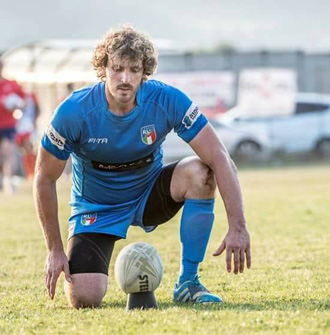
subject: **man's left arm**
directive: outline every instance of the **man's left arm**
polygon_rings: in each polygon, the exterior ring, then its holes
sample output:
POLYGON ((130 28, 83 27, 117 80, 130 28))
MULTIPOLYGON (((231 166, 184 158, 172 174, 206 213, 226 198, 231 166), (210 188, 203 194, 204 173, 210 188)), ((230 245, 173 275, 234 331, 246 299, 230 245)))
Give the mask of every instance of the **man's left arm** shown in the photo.
POLYGON ((251 262, 250 239, 245 220, 242 196, 241 190, 237 174, 237 169, 228 152, 223 144, 216 134, 212 126, 208 123, 203 128, 189 144, 203 162, 211 168, 215 176, 218 187, 225 206, 229 226, 227 234, 219 247, 213 255, 216 256, 221 255, 226 249, 226 257, 227 271, 231 273, 232 267, 232 258, 234 265, 234 273, 243 272, 245 260, 249 269, 251 266, 251 262))

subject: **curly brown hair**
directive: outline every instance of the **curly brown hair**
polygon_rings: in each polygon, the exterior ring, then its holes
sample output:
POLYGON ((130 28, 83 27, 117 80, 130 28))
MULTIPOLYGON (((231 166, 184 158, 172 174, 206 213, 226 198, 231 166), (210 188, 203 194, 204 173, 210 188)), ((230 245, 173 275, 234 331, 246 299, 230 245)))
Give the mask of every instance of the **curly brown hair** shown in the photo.
POLYGON ((107 66, 108 60, 114 57, 124 58, 128 58, 130 61, 135 62, 142 60, 143 70, 143 76, 142 81, 148 80, 146 79, 155 72, 157 65, 157 56, 152 42, 149 37, 129 26, 124 26, 123 28, 116 30, 112 30, 107 33, 102 42, 98 44, 93 53, 92 64, 97 73, 97 77, 102 81, 105 81, 105 67, 107 66))

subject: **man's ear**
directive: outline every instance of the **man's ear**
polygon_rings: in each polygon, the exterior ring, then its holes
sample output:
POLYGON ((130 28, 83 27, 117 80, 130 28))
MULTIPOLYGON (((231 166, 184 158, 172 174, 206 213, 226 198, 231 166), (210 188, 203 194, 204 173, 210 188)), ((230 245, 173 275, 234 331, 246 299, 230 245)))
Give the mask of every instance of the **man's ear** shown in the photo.
POLYGON ((106 68, 102 66, 99 71, 99 78, 102 78, 103 81, 105 81, 106 75, 106 68))

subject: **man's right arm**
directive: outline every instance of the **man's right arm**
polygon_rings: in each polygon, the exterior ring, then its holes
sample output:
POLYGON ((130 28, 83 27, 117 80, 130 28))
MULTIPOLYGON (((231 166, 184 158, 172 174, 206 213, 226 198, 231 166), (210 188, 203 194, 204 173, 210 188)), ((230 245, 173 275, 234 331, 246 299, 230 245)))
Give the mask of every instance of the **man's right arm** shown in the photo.
POLYGON ((64 271, 65 273, 66 280, 71 281, 69 270, 68 261, 65 254, 61 237, 58 216, 58 207, 56 187, 56 181, 61 175, 66 165, 66 161, 57 158, 51 154, 41 146, 39 150, 36 166, 36 172, 34 182, 34 197, 37 214, 42 227, 48 251, 45 268, 45 282, 49 295, 53 299, 55 294, 56 282, 61 272, 64 271))

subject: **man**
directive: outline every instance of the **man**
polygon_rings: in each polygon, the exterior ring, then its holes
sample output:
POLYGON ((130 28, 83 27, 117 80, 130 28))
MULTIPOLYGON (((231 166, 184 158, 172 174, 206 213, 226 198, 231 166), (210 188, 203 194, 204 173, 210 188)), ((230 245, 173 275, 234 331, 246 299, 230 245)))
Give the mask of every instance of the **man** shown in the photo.
POLYGON ((147 79, 155 70, 157 62, 153 46, 148 37, 128 27, 107 34, 104 40, 94 51, 93 65, 101 82, 75 92, 57 108, 44 136, 38 156, 34 189, 37 212, 43 228, 47 246, 49 251, 46 262, 45 283, 51 298, 54 298, 56 282, 61 272, 65 272, 65 291, 69 302, 74 308, 99 306, 107 290, 108 267, 115 241, 125 237, 130 224, 139 226, 151 232, 156 226, 169 220, 183 207, 180 231, 182 247, 181 273, 174 289, 174 302, 219 303, 221 298, 211 293, 200 283, 197 273, 199 263, 203 260, 213 223, 214 195, 217 183, 226 208, 229 224, 228 233, 214 255, 219 255, 226 250, 227 271, 231 271, 233 257, 234 273, 243 272, 245 261, 250 268, 250 242, 243 211, 242 198, 235 167, 226 150, 211 126, 192 101, 180 91, 157 81, 147 79), (59 228, 57 208, 56 181, 62 173, 70 154, 73 162, 72 212, 69 221, 69 237, 67 255, 64 251, 59 228), (167 135, 173 128, 183 140, 189 143, 199 157, 191 157, 163 167, 161 145, 167 135))
POLYGON ((0 176, 2 173, 2 182, 4 191, 8 194, 14 193, 14 187, 12 180, 14 165, 15 144, 14 142, 16 131, 15 127, 17 122, 13 114, 16 109, 22 109, 25 105, 25 100, 24 102, 25 95, 21 87, 14 81, 9 80, 3 77, 3 64, 0 59, 0 167, 1 165, 0 176))

